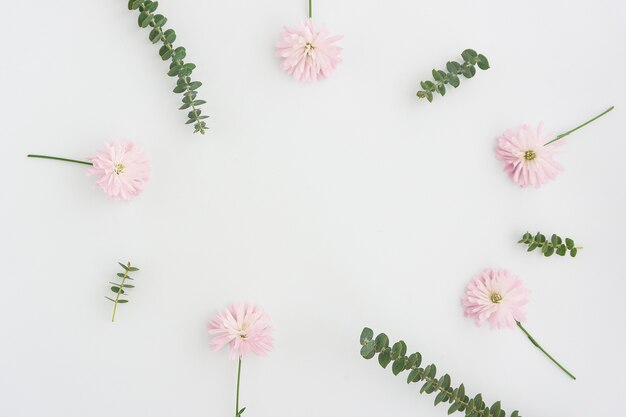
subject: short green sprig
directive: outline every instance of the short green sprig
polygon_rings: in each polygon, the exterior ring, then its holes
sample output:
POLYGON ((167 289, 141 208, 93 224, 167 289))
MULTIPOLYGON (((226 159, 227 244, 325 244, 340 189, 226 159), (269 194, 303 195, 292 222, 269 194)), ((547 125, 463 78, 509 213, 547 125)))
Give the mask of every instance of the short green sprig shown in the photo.
POLYGON ((126 265, 120 262, 117 263, 123 268, 124 272, 117 273, 117 276, 121 279, 121 283, 111 282, 108 283, 113 284, 110 288, 111 291, 116 294, 115 299, 105 296, 106 298, 114 303, 113 311, 112 316, 112 322, 114 322, 116 313, 117 305, 127 303, 129 300, 121 298, 122 295, 126 295, 125 288, 134 288, 134 285, 126 284, 126 280, 133 280, 133 278, 129 276, 129 272, 139 271, 139 269, 130 265, 132 264, 128 261, 126 265))
POLYGON ((476 73, 475 64, 482 70, 486 70, 490 68, 488 60, 485 56, 471 49, 466 49, 461 55, 464 61, 462 64, 455 61, 449 61, 446 65, 447 72, 445 71, 434 69, 431 71, 435 82, 429 81, 422 81, 420 84, 423 89, 417 92, 417 98, 426 98, 429 102, 433 101, 434 94, 438 93, 443 96, 447 93, 445 85, 448 84, 456 89, 460 84, 459 74, 467 78, 472 78, 476 73))
MULTIPOLYGON (((431 364, 421 368, 422 356, 418 351, 406 357, 407 347, 404 341, 399 341, 389 348, 389 339, 383 332, 375 337, 372 329, 365 327, 360 335, 361 356, 366 359, 371 359, 378 354, 378 362, 384 369, 392 362, 392 371, 395 376, 406 370, 410 370, 407 379, 407 383, 424 381, 419 393, 433 393, 438 392, 434 400, 435 405, 445 402, 450 404, 447 414, 451 414, 456 411, 465 412, 466 417, 506 417, 506 412, 500 408, 502 402, 498 401, 489 407, 484 402, 480 393, 471 399, 466 393, 464 385, 460 384, 456 389, 451 386, 451 377, 447 374, 437 378, 435 365, 431 364)), ((510 417, 521 417, 517 410, 511 413, 510 417)))
POLYGON ((574 241, 569 238, 562 239, 561 237, 555 234, 552 234, 551 239, 547 240, 545 236, 539 232, 534 236, 527 231, 517 243, 523 243, 528 245, 527 251, 530 252, 538 248, 540 248, 545 257, 551 256, 555 253, 560 256, 565 256, 568 251, 571 257, 575 257, 582 247, 576 246, 574 241))
POLYGON ((163 61, 171 60, 168 75, 179 79, 173 93, 183 94, 181 110, 189 109, 187 124, 194 124, 194 132, 204 134, 207 127, 203 120, 210 116, 201 115, 200 106, 207 101, 196 99, 198 88, 203 84, 198 81, 192 81, 191 75, 196 66, 192 63, 185 63, 186 51, 184 47, 173 48, 173 44, 176 39, 176 32, 172 29, 162 30, 168 19, 160 14, 154 14, 158 6, 158 2, 149 0, 128 0, 128 10, 139 10, 138 24, 141 28, 152 27, 149 38, 152 43, 162 42, 159 53, 163 61))

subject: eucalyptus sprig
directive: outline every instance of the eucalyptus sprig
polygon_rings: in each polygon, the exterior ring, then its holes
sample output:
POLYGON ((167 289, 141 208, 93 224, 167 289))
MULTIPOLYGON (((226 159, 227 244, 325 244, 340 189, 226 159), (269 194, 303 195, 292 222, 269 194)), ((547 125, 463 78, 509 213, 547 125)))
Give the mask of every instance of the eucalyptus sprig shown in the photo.
POLYGON ((527 251, 530 252, 538 248, 540 248, 545 257, 549 257, 555 253, 561 256, 565 256, 568 251, 571 257, 575 257, 582 247, 576 246, 574 241, 569 238, 562 239, 561 237, 555 234, 552 234, 551 239, 547 240, 545 236, 539 232, 534 236, 527 231, 517 243, 523 243, 528 245, 527 251))
POLYGON ((460 84, 459 76, 462 75, 466 78, 472 78, 476 73, 475 64, 482 70, 486 70, 490 68, 488 60, 485 56, 471 49, 466 49, 461 55, 464 61, 462 64, 455 61, 449 61, 446 65, 446 71, 434 69, 431 71, 435 82, 429 81, 422 81, 420 84, 423 89, 417 92, 417 98, 426 98, 429 102, 433 101, 434 93, 438 93, 443 96, 447 93, 445 85, 448 84, 456 89, 460 84))
MULTIPOLYGON (((466 417, 506 417, 506 412, 501 407, 501 402, 497 401, 489 407, 485 403, 480 393, 471 399, 465 392, 465 388, 462 383, 456 388, 452 387, 451 377, 447 374, 437 378, 435 365, 431 364, 421 368, 422 356, 418 351, 406 357, 407 347, 404 341, 399 341, 389 348, 389 341, 388 336, 382 333, 375 337, 372 329, 365 327, 360 335, 361 356, 366 359, 371 359, 378 354, 378 362, 384 369, 392 362, 392 371, 395 376, 406 370, 410 370, 407 379, 407 383, 424 381, 419 393, 429 394, 437 392, 434 402, 435 405, 445 402, 449 403, 448 415, 456 411, 465 412, 466 417)), ((521 417, 517 410, 511 413, 510 417, 521 417)))
POLYGON ((181 110, 189 109, 187 124, 194 124, 195 132, 205 133, 207 127, 204 121, 208 116, 202 115, 199 107, 207 101, 196 99, 198 88, 203 84, 198 81, 192 81, 191 75, 196 66, 192 63, 185 63, 186 51, 184 47, 173 48, 173 44, 176 39, 176 32, 172 29, 162 30, 168 19, 160 14, 154 14, 158 7, 158 2, 149 0, 128 0, 128 10, 136 10, 140 12, 138 19, 138 25, 142 28, 153 27, 148 37, 152 43, 162 43, 159 53, 163 61, 171 60, 168 75, 178 78, 176 86, 172 92, 183 95, 181 110))
POLYGON ((118 304, 123 304, 128 302, 128 300, 121 298, 122 295, 126 295, 126 291, 123 289, 134 288, 134 285, 128 284, 125 282, 128 280, 135 280, 128 274, 131 272, 138 271, 139 269, 130 265, 132 264, 128 261, 126 265, 120 262, 117 263, 123 268, 124 272, 117 273, 117 275, 121 281, 120 283, 112 282, 108 282, 114 286, 109 287, 111 291, 116 294, 115 299, 105 296, 106 298, 114 303, 113 311, 112 316, 112 322, 114 322, 117 308, 118 304))

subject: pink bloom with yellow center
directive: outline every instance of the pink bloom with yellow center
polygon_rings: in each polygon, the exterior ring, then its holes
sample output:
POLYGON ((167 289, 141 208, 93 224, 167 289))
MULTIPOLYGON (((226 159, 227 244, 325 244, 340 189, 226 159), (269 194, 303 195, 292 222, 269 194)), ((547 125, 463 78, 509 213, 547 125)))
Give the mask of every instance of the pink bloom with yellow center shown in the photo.
POLYGON ((97 178, 96 184, 110 197, 115 200, 128 200, 137 195, 143 190, 145 184, 148 180, 150 175, 150 168, 148 160, 143 150, 139 147, 132 143, 120 141, 113 142, 115 143, 105 145, 105 149, 98 151, 94 157, 89 159, 93 166, 88 172, 88 175, 95 175, 97 178))
POLYGON ((554 158, 559 143, 555 143, 545 146, 544 144, 550 140, 551 135, 542 135, 542 123, 536 128, 524 125, 515 130, 506 130, 498 139, 497 158, 504 163, 504 169, 515 182, 522 187, 532 186, 538 187, 556 178, 563 168, 554 158))
POLYGON ((297 80, 312 82, 327 78, 341 61, 339 54, 342 49, 335 44, 343 36, 331 35, 324 27, 319 31, 315 29, 313 21, 310 17, 302 23, 300 28, 294 29, 285 27, 281 33, 280 38, 276 45, 276 55, 282 59, 281 67, 297 80))
POLYGON ((525 305, 528 301, 528 291, 523 285, 520 279, 504 269, 491 269, 487 268, 474 277, 467 287, 462 300, 465 310, 465 316, 473 319, 478 326, 488 320, 491 328, 514 328, 517 322, 526 321, 525 305))
POLYGON ((240 358, 249 353, 263 356, 273 349, 272 327, 269 316, 260 308, 254 305, 236 303, 219 312, 210 322, 208 326, 209 334, 213 335, 210 345, 215 352, 228 344, 230 348, 229 355, 231 359, 240 358))

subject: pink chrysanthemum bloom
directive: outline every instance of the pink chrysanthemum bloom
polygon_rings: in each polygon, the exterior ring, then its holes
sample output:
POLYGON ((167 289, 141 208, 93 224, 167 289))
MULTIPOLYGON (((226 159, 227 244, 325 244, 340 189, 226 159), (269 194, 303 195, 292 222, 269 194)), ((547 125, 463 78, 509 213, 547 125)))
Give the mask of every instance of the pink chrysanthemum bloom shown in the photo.
POLYGON ((282 60, 281 67, 297 80, 311 82, 326 79, 341 61, 339 54, 342 49, 334 44, 343 36, 331 35, 324 27, 320 32, 315 29, 312 19, 308 18, 298 29, 284 28, 276 45, 276 53, 282 60))
POLYGON ((543 146, 551 137, 542 135, 542 123, 538 126, 535 130, 526 124, 514 131, 510 130, 505 131, 498 139, 497 158, 504 163, 504 169, 514 181, 522 187, 531 186, 538 187, 556 178, 556 177, 564 168, 553 158, 560 143, 555 143, 543 146))
POLYGON ((147 157, 141 148, 131 143, 119 141, 106 145, 105 149, 97 152, 95 157, 88 159, 93 163, 93 168, 89 169, 88 175, 94 175, 98 177, 96 183, 107 195, 116 200, 128 200, 141 192, 149 178, 150 168, 147 157))
POLYGON ((472 279, 465 291, 462 302, 465 307, 465 316, 473 319, 479 325, 488 320, 491 328, 514 328, 517 322, 525 321, 525 305, 528 301, 528 291, 523 285, 520 279, 504 269, 488 269, 484 270, 472 279))
POLYGON ((230 348, 229 356, 233 359, 252 353, 263 356, 273 349, 272 327, 269 316, 260 308, 254 305, 248 304, 234 304, 219 312, 211 321, 208 326, 209 334, 215 335, 210 343, 210 345, 215 352, 228 344, 230 348))

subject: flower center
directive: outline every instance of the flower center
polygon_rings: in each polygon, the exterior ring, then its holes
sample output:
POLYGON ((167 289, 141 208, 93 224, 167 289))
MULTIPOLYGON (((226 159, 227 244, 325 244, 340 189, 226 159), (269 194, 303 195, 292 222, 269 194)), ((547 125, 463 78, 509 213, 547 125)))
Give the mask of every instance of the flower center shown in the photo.
POLYGON ((305 45, 305 54, 308 56, 310 56, 315 49, 315 48, 311 43, 307 42, 305 45))
POLYGON ((536 157, 537 156, 535 151, 531 150, 527 150, 524 154, 524 159, 528 161, 531 161, 535 159, 536 157))
POLYGON ((491 301, 494 303, 500 303, 502 300, 502 296, 498 293, 492 293, 490 297, 491 301))
POLYGON ((124 172, 125 168, 125 166, 121 163, 117 163, 114 168, 114 172, 119 175, 120 174, 124 172))
POLYGON ((241 329, 239 331, 239 337, 242 339, 246 339, 247 337, 247 332, 249 325, 248 323, 244 322, 242 325, 241 329))

